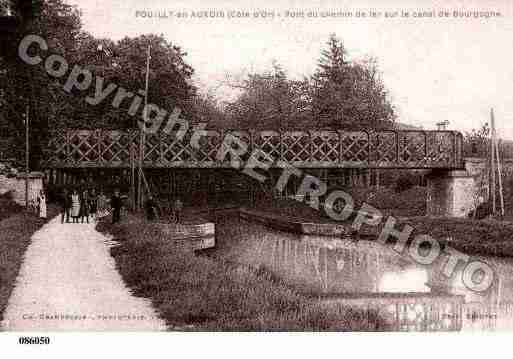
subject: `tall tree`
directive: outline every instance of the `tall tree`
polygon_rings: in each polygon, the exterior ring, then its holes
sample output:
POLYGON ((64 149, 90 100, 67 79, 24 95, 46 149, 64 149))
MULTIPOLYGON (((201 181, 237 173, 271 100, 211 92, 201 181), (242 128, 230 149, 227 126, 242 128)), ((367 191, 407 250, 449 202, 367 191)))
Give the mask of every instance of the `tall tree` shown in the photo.
POLYGON ((390 125, 394 118, 393 108, 387 98, 387 93, 379 77, 379 74, 375 59, 364 62, 349 62, 347 52, 343 44, 335 35, 331 35, 328 42, 328 48, 322 51, 317 70, 311 78, 311 91, 313 116, 316 121, 318 127, 355 129, 364 128, 382 128, 390 125))
POLYGON ((271 71, 269 71, 259 74, 255 73, 249 75, 239 83, 231 85, 242 91, 237 99, 228 105, 226 109, 228 116, 234 124, 238 127, 250 129, 277 129, 300 127, 303 122, 303 118, 308 100, 305 96, 306 94, 304 81, 296 81, 288 79, 286 73, 279 64, 275 62, 271 71))
POLYGON ((194 112, 192 98, 196 92, 191 80, 193 69, 184 60, 186 54, 177 46, 169 42, 161 35, 145 35, 134 38, 126 38, 116 42, 106 39, 97 39, 82 30, 80 12, 77 7, 68 5, 61 0, 48 0, 43 3, 40 9, 33 7, 33 15, 27 15, 20 1, 12 6, 23 25, 14 33, 0 39, 6 52, 0 53, 0 126, 10 129, 0 134, 9 140, 8 148, 11 155, 21 159, 23 155, 24 141, 24 127, 22 119, 26 104, 30 104, 32 168, 36 168, 41 158, 42 150, 48 137, 49 129, 72 127, 88 128, 107 127, 123 128, 135 126, 137 122, 127 114, 129 105, 127 100, 117 109, 112 107, 112 97, 95 106, 88 105, 84 100, 87 95, 92 95, 94 91, 94 83, 90 86, 88 93, 72 94, 63 91, 62 85, 66 77, 59 79, 49 76, 41 66, 29 66, 17 57, 17 46, 25 34, 34 33, 43 37, 49 45, 48 53, 60 54, 67 60, 71 69, 75 64, 89 69, 94 75, 104 77, 104 84, 111 82, 118 86, 135 93, 144 88, 146 61, 146 49, 149 44, 152 49, 150 79, 149 100, 171 112, 176 107, 180 109, 182 117, 191 116, 194 112))
POLYGON ((192 100, 193 105, 194 118, 199 122, 206 123, 209 128, 235 128, 234 123, 229 121, 213 92, 211 90, 206 93, 198 93, 192 100))
MULTIPOLYGON (((77 41, 81 45, 75 56, 76 62, 91 71, 95 77, 103 77, 104 87, 110 83, 138 95, 145 96, 138 92, 145 89, 147 53, 148 46, 151 47, 148 102, 158 105, 162 109, 171 114, 177 108, 182 118, 191 119, 194 113, 193 99, 196 91, 191 79, 193 72, 192 67, 185 62, 185 53, 177 46, 172 44, 161 35, 142 35, 135 38, 125 38, 117 42, 106 39, 98 39, 86 34, 82 34, 77 41)), ((122 101, 118 107, 114 107, 112 103, 116 90, 98 105, 88 105, 84 100, 86 94, 72 95, 69 101, 74 105, 63 108, 63 113, 59 114, 60 121, 73 118, 66 123, 66 127, 95 128, 135 128, 144 113, 141 105, 136 115, 129 115, 130 100, 122 101)), ((92 85, 86 93, 93 96, 95 89, 92 85)))
MULTIPOLYGON (((48 128, 48 118, 53 108, 51 98, 51 93, 48 89, 49 79, 43 69, 27 65, 18 57, 17 50, 19 42, 26 34, 33 33, 48 37, 50 27, 45 20, 50 19, 55 20, 63 17, 68 19, 73 12, 73 8, 63 4, 57 0, 51 0, 44 2, 40 0, 26 1, 10 1, 10 12, 18 19, 15 31, 11 31, 1 36, 0 67, 0 86, 3 90, 0 94, 0 120, 3 126, 10 129, 7 138, 9 146, 9 155, 18 158, 22 157, 24 142, 24 124, 22 120, 25 114, 25 110, 28 104, 30 111, 30 121, 33 128, 31 132, 32 168, 35 168, 41 153, 41 144, 48 128), (59 6, 67 9, 68 13, 60 13, 56 10, 59 6)), ((53 32, 58 36, 63 36, 71 30, 68 26, 53 32)), ((73 25, 79 28, 80 22, 73 25)))
POLYGON ((196 89, 192 82, 193 68, 185 60, 187 54, 178 46, 165 39, 162 35, 149 34, 133 38, 124 38, 115 45, 113 51, 117 65, 113 78, 121 86, 136 91, 140 89, 144 89, 145 79, 147 46, 151 45, 151 58, 149 80, 149 101, 158 105, 170 113, 176 108, 180 110, 183 118, 192 119, 193 109, 191 100, 196 95, 196 89))

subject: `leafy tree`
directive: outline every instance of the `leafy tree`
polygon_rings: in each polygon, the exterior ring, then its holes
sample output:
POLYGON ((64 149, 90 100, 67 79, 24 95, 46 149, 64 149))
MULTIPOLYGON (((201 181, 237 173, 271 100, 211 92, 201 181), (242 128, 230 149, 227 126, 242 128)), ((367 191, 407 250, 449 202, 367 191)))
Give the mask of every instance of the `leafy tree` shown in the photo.
MULTIPOLYGON (((177 46, 172 45, 161 35, 143 35, 136 38, 125 38, 117 42, 106 39, 97 39, 87 34, 81 34, 77 40, 80 45, 79 51, 74 56, 76 63, 92 72, 94 76, 93 81, 99 76, 103 78, 104 87, 110 83, 140 96, 145 97, 139 91, 145 88, 147 49, 151 47, 148 103, 154 103, 171 114, 176 107, 180 109, 181 117, 191 119, 194 112, 192 101, 196 91, 190 80, 194 70, 183 60, 186 54, 177 46)), ((59 122, 66 127, 83 128, 132 128, 137 127, 137 121, 141 119, 143 111, 143 105, 139 106, 139 111, 133 116, 128 115, 128 110, 131 104, 131 99, 122 101, 118 108, 111 106, 117 89, 99 104, 93 106, 86 103, 83 99, 88 95, 94 95, 95 88, 94 83, 86 93, 65 96, 68 106, 62 106, 61 111, 57 116, 59 122)))
POLYGON ((473 128, 470 132, 466 132, 464 138, 464 150, 466 156, 473 156, 486 157, 489 148, 490 142, 490 128, 488 123, 484 123, 478 130, 474 129, 473 128))
POLYGON ((308 93, 305 81, 299 81, 289 80, 285 72, 278 63, 274 63, 272 71, 269 71, 262 74, 249 74, 241 83, 231 85, 241 90, 241 93, 236 100, 228 105, 226 109, 228 117, 240 128, 255 129, 277 129, 300 127, 302 121, 307 113, 305 110, 308 102, 308 93))
POLYGON ((342 43, 333 34, 329 40, 327 49, 322 51, 317 70, 311 77, 300 80, 290 80, 280 66, 275 63, 272 70, 261 74, 250 74, 244 80, 232 86, 241 90, 241 95, 227 107, 228 116, 234 121, 244 127, 273 129, 284 128, 319 128, 336 129, 385 128, 392 127, 395 118, 393 108, 388 99, 388 95, 381 81, 376 61, 372 59, 360 62, 352 62, 347 59, 347 53, 342 43))
POLYGON ((191 100, 193 109, 194 117, 197 122, 207 123, 208 128, 236 128, 235 124, 229 121, 214 94, 210 91, 206 93, 199 93, 191 100))
MULTIPOLYGON (((55 0, 50 0, 44 3, 40 0, 26 1, 10 1, 11 12, 18 20, 16 30, 2 34, 0 50, 0 86, 2 90, 0 94, 0 125, 6 129, 8 144, 9 155, 20 159, 23 155, 24 141, 24 125, 23 120, 27 104, 30 109, 30 121, 33 129, 31 133, 32 163, 33 169, 39 160, 41 145, 48 127, 47 120, 52 109, 48 87, 48 78, 43 69, 26 65, 17 55, 17 50, 19 42, 26 34, 31 33, 41 34, 46 37, 48 28, 44 19, 48 17, 55 20, 60 16, 54 8, 62 2, 55 0)), ((65 34, 70 29, 64 28, 54 33, 65 34)), ((69 11, 73 10, 69 6, 69 11)))
POLYGON ((196 93, 196 89, 192 82, 193 68, 185 62, 186 53, 178 46, 168 41, 161 35, 150 34, 132 38, 124 38, 113 46, 113 58, 117 65, 114 69, 111 78, 117 84, 135 92, 145 87, 146 62, 148 44, 151 46, 151 57, 149 79, 149 88, 148 101, 156 104, 170 113, 176 108, 180 109, 183 118, 191 120, 194 113, 193 109, 192 100, 196 93))
MULTIPOLYGON (((130 117, 127 113, 130 102, 126 101, 117 109, 112 107, 113 94, 99 105, 91 106, 84 101, 85 97, 94 93, 96 75, 104 78, 104 84, 113 83, 135 93, 144 88, 146 65, 146 49, 149 44, 152 48, 149 95, 149 101, 171 112, 176 107, 180 108, 182 117, 190 117, 194 112, 192 99, 196 93, 191 81, 193 70, 184 60, 186 54, 178 47, 165 40, 162 35, 145 35, 134 38, 126 38, 116 42, 106 39, 97 39, 82 30, 79 10, 74 6, 67 5, 61 0, 46 0, 39 10, 35 8, 32 16, 27 15, 25 8, 14 3, 13 8, 24 24, 14 33, 2 38, 4 52, 0 53, 0 124, 4 130, 2 135, 9 140, 9 155, 23 159, 24 137, 24 125, 22 119, 27 103, 30 107, 32 168, 36 168, 41 158, 42 150, 48 137, 49 129, 73 127, 88 128, 109 127, 120 128, 135 127, 135 117, 130 117), (61 54, 69 64, 70 69, 76 64, 93 71, 93 82, 88 93, 72 94, 64 92, 62 86, 66 78, 56 79, 49 76, 41 66, 29 66, 17 57, 17 48, 20 41, 26 33, 35 33, 45 38, 49 46, 48 53, 61 54)), ((143 112, 141 107, 137 117, 143 112)))
POLYGON ((322 51, 317 71, 311 78, 311 92, 313 112, 312 114, 317 123, 317 127, 357 129, 362 128, 380 128, 390 126, 394 118, 393 108, 387 98, 387 93, 380 79, 376 61, 372 59, 365 62, 350 62, 347 58, 347 52, 342 43, 335 35, 331 35, 328 44, 328 49, 322 51))

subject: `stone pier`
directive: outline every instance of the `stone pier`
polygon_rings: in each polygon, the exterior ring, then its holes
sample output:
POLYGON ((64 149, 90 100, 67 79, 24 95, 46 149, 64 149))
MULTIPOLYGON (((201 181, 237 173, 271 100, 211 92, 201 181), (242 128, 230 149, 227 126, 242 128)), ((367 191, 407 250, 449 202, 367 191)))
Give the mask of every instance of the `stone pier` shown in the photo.
POLYGON ((427 177, 427 200, 426 213, 428 216, 449 217, 467 217, 471 211, 475 208, 477 201, 477 195, 474 177, 468 172, 464 170, 433 170, 427 177))

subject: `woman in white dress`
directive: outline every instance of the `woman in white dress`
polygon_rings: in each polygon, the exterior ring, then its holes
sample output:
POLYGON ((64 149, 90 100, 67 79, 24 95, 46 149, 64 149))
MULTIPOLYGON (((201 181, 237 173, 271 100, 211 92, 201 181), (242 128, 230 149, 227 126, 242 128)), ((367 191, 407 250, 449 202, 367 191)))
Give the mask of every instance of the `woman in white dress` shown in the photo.
POLYGON ((101 190, 97 198, 97 217, 100 218, 106 217, 109 213, 107 207, 108 202, 107 198, 103 192, 101 190))
POLYGON ((43 190, 40 190, 40 192, 37 199, 39 212, 39 217, 42 218, 46 219, 47 215, 47 211, 46 198, 45 194, 43 190))
POLYGON ((76 189, 74 189, 71 196, 72 203, 71 210, 71 215, 73 219, 73 223, 78 223, 78 219, 80 214, 80 197, 76 189))

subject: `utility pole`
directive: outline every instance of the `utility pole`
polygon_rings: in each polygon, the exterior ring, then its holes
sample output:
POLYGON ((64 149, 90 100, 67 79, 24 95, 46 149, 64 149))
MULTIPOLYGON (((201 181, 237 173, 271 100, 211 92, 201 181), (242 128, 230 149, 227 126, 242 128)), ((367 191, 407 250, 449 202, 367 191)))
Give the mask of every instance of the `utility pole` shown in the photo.
POLYGON ((28 202, 29 194, 29 104, 26 104, 25 115, 25 125, 26 129, 25 134, 26 145, 25 154, 25 198, 26 209, 30 208, 29 207, 29 200, 28 202))
POLYGON ((138 183, 138 210, 142 209, 142 204, 143 196, 142 191, 143 171, 143 167, 145 147, 145 136, 147 116, 148 93, 149 83, 150 56, 151 47, 148 44, 147 55, 146 73, 145 86, 145 104, 143 116, 143 124, 141 127, 140 143, 139 152, 139 160, 138 183))
MULTIPOLYGON (((499 192, 499 196, 501 208, 501 216, 504 216, 504 203, 502 183, 502 168, 499 155, 498 140, 497 141, 495 122, 493 107, 491 110, 491 119, 492 141, 492 145, 494 148, 496 163, 493 164, 493 171, 495 171, 495 166, 496 164, 498 178, 499 192)), ((495 205, 494 210, 495 212, 495 205)))
POLYGON ((492 215, 496 216, 496 188, 495 165, 495 149, 494 142, 495 144, 494 122, 494 118, 493 109, 491 109, 490 114, 491 125, 490 148, 490 160, 491 180, 491 184, 492 206, 492 215))

